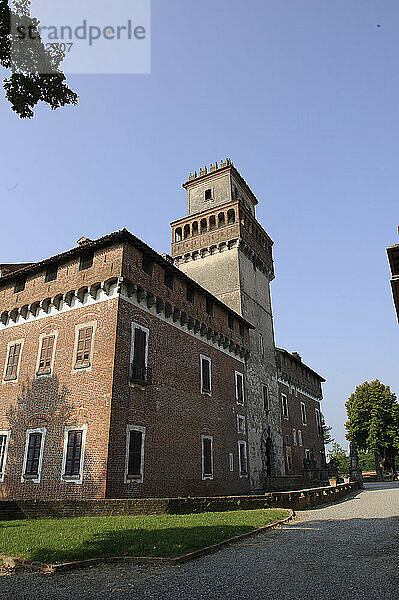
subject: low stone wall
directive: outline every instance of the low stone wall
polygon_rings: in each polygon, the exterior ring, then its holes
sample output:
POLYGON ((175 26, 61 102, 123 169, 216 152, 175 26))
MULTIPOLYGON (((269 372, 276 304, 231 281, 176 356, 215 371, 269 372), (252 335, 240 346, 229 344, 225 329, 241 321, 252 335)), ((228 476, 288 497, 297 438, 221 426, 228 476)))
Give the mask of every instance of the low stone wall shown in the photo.
POLYGON ((304 510, 320 504, 336 501, 361 487, 358 483, 346 483, 331 487, 323 487, 281 492, 271 492, 261 495, 239 496, 150 499, 111 499, 89 500, 24 500, 7 501, 7 508, 1 509, 4 501, 0 501, 0 513, 3 519, 25 518, 66 518, 88 516, 135 515, 166 514, 182 514, 208 512, 236 510, 243 510, 278 507, 296 510, 304 510))

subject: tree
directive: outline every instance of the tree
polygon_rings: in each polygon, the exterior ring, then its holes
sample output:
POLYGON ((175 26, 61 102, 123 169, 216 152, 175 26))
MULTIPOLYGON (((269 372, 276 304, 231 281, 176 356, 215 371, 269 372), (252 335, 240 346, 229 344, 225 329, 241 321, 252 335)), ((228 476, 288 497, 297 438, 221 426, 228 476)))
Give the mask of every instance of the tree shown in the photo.
POLYGON ((333 440, 331 449, 327 453, 328 460, 334 459, 338 469, 338 473, 348 473, 349 469, 349 458, 345 452, 345 451, 337 442, 333 440))
POLYGON ((33 108, 40 101, 47 103, 54 110, 68 104, 76 105, 79 97, 65 83, 66 78, 59 66, 65 55, 54 47, 49 50, 46 49, 38 32, 39 20, 30 17, 30 0, 19 0, 14 2, 14 10, 10 9, 8 0, 0 0, 0 64, 11 72, 11 77, 4 79, 4 90, 13 110, 22 118, 30 118, 34 116, 33 108), (30 33, 35 32, 34 37, 21 38, 21 31, 30 33))
POLYGON ((382 384, 379 380, 365 382, 356 388, 355 392, 350 396, 346 403, 348 419, 345 425, 347 429, 347 439, 355 442, 362 453, 376 453, 381 456, 384 470, 389 471, 395 467, 395 457, 399 451, 399 405, 395 395, 391 392, 389 387, 382 384))
POLYGON ((334 439, 331 434, 332 428, 332 426, 328 426, 325 421, 324 415, 322 413, 321 418, 322 433, 324 445, 328 445, 334 441, 334 439))

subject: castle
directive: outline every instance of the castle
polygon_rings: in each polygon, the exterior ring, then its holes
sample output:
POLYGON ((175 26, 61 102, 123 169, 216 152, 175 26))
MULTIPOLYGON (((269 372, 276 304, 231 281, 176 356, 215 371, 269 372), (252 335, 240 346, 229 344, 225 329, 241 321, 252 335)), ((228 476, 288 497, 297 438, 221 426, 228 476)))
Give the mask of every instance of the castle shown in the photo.
POLYGON ((323 378, 305 364, 298 354, 275 347, 270 287, 274 274, 272 241, 256 218, 257 198, 229 159, 191 174, 183 186, 187 192, 187 216, 172 223, 172 253, 161 255, 125 229, 94 241, 81 237, 76 248, 37 263, 0 265, 0 363, 3 367, 0 403, 0 496, 11 498, 114 498, 241 494, 294 485, 306 462, 321 470, 325 463, 320 406, 323 378))

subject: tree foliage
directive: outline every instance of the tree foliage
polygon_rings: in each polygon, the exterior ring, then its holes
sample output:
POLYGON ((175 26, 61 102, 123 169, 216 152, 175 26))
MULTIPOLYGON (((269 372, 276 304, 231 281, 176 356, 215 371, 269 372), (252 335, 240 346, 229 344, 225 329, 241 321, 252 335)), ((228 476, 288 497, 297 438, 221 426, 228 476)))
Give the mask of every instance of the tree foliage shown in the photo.
POLYGON ((326 423, 325 418, 323 414, 321 414, 321 419, 322 433, 324 445, 328 445, 334 441, 334 439, 331 434, 332 428, 332 426, 328 426, 326 423))
POLYGON ((389 387, 382 384, 379 380, 365 382, 356 388, 355 392, 350 396, 346 403, 348 419, 345 425, 347 430, 347 439, 356 442, 358 447, 363 453, 370 452, 378 452, 385 463, 385 470, 393 468, 395 456, 399 453, 399 405, 395 395, 391 392, 389 387))
POLYGON ((337 442, 333 440, 331 445, 331 449, 327 451, 327 456, 329 461, 334 460, 337 467, 339 473, 349 473, 349 464, 350 460, 345 451, 337 442))

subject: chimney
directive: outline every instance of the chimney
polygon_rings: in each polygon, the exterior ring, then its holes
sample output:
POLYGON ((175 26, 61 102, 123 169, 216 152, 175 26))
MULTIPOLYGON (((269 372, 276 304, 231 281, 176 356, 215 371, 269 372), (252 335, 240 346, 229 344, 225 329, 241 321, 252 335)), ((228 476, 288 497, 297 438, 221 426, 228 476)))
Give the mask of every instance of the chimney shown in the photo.
POLYGON ((77 240, 77 244, 80 246, 84 246, 92 242, 93 241, 89 238, 82 236, 77 240))
POLYGON ((293 353, 292 351, 292 356, 298 360, 300 362, 302 361, 302 357, 300 356, 298 352, 294 351, 293 353))

